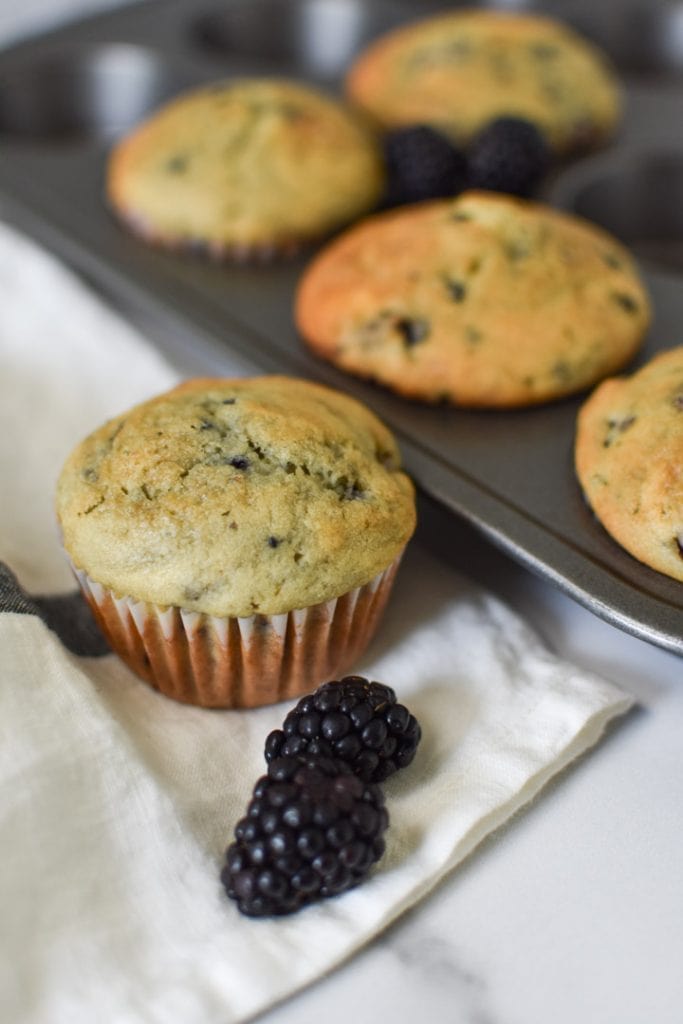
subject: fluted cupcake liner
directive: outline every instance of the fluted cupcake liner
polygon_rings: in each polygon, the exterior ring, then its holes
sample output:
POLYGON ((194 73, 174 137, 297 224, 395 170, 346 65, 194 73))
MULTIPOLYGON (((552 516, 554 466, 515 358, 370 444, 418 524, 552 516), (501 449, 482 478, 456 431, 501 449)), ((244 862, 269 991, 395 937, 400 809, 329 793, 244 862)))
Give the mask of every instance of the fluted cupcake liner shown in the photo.
POLYGON ((290 260, 321 239, 295 238, 275 240, 268 242, 233 242, 195 238, 168 238, 161 232, 157 231, 147 219, 139 215, 115 209, 115 214, 124 226, 148 245, 174 252, 193 254, 215 262, 225 262, 243 264, 268 264, 284 260, 290 260))
POLYGON ((162 608, 150 603, 118 596, 74 566, 74 572, 97 621, 111 647, 133 671, 165 695, 182 702, 216 708, 246 708, 279 702, 314 690, 319 684, 344 672, 362 654, 375 631, 389 595, 401 559, 399 555, 389 567, 365 585, 323 603, 277 615, 255 615, 247 617, 222 617, 192 612, 174 606, 162 608))

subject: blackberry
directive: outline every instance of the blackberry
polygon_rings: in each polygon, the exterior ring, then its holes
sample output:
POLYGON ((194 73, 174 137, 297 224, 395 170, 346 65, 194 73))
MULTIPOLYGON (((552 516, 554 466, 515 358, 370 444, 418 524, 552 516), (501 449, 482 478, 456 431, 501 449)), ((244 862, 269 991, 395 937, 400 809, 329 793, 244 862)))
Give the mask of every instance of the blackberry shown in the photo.
POLYGON ((338 681, 326 682, 312 694, 301 699, 285 719, 282 729, 271 732, 265 742, 265 757, 267 762, 304 753, 336 758, 347 762, 360 780, 379 783, 412 761, 422 734, 419 724, 406 707, 396 702, 396 695, 390 687, 358 676, 348 676, 338 681))
POLYGON ((454 196, 464 189, 467 167, 466 157, 445 136, 424 124, 396 130, 386 135, 384 142, 384 152, 388 183, 385 205, 390 206, 436 198, 454 196))
POLYGON ((335 896, 359 884, 384 852, 383 834, 389 822, 380 786, 362 782, 345 763, 322 757, 299 755, 277 758, 270 762, 267 775, 257 781, 246 815, 235 826, 235 841, 228 847, 221 880, 229 897, 236 901, 242 914, 256 917, 288 914, 318 900, 335 896))
POLYGON ((468 187, 497 191, 522 196, 530 196, 549 168, 550 152, 543 136, 533 123, 521 118, 506 116, 494 120, 484 127, 472 141, 468 153, 468 187))

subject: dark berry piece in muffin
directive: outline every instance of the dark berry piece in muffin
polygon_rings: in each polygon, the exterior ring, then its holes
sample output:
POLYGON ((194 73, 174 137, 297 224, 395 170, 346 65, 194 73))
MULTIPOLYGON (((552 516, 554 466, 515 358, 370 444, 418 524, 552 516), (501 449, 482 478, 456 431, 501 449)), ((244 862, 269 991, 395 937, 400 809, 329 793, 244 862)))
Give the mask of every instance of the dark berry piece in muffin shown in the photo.
POLYGON ((390 206, 456 195, 465 187, 467 162, 463 153, 443 135, 426 125, 418 125, 396 130, 387 134, 384 144, 384 150, 388 182, 385 205, 390 206))
POLYGON ((521 196, 530 196, 548 170, 550 162, 550 151, 542 134, 534 124, 522 118, 508 116, 498 118, 488 124, 473 140, 468 151, 468 186, 472 188, 498 191, 521 196))
POLYGON ((221 880, 229 897, 236 901, 240 911, 247 916, 273 916, 291 913, 310 903, 339 894, 359 884, 384 852, 384 833, 389 823, 382 793, 377 784, 365 783, 354 774, 345 762, 317 756, 300 755, 272 759, 267 774, 257 782, 246 815, 236 825, 234 842, 228 847, 221 880))
POLYGON ((419 723, 404 705, 397 703, 394 691, 388 686, 357 676, 346 676, 342 680, 325 683, 312 694, 301 699, 285 719, 282 729, 271 732, 265 743, 265 758, 271 764, 277 759, 307 753, 344 760, 363 781, 381 782, 413 760, 421 735, 419 723))

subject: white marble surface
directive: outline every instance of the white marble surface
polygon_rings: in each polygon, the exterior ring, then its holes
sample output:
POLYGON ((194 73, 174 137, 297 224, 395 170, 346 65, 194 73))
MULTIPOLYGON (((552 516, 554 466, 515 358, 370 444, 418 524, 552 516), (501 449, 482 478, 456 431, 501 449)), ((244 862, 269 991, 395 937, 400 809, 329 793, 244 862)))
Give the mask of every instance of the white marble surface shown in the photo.
MULTIPOLYGON (((440 528, 424 532, 448 538, 449 557, 524 614, 555 651, 624 685, 641 704, 596 750, 550 786, 535 804, 489 840, 430 897, 340 970, 261 1018, 265 1024, 391 1020, 396 1024, 412 1024, 417 1020, 485 1024, 676 1024, 683 1019, 683 661, 614 629, 510 561, 462 525, 445 519, 440 528)), ((0 41, 6 41, 72 14, 115 5, 108 0, 25 0, 17 6, 0 2, 0 41)))

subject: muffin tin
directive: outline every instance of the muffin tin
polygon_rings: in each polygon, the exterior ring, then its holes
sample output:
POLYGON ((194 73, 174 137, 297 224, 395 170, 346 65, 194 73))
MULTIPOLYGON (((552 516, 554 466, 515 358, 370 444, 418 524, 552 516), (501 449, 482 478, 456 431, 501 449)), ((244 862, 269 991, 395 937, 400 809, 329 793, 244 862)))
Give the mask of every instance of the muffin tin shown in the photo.
MULTIPOLYGON (((571 467, 575 417, 581 398, 526 411, 476 412, 418 405, 345 375, 307 353, 296 335, 291 316, 292 295, 307 259, 261 267, 223 266, 147 248, 120 228, 102 203, 104 164, 111 141, 176 92, 203 82, 241 74, 281 74, 338 89, 343 71, 363 45, 390 26, 436 11, 444 4, 357 0, 151 0, 68 26, 0 53, 0 212, 78 268, 148 329, 187 373, 221 373, 237 359, 246 371, 283 372, 314 378, 352 393, 372 407, 399 435, 407 467, 424 492, 476 525, 498 545, 605 619, 631 633, 683 654, 683 586, 635 561, 606 534, 583 501, 571 467)), ((654 301, 655 320, 637 366, 658 350, 683 343, 679 325, 683 317, 683 146, 675 137, 683 118, 683 3, 652 0, 553 0, 496 5, 557 15, 597 41, 613 58, 626 89, 626 112, 618 137, 609 148, 566 167, 547 187, 546 200, 599 222, 625 241, 638 256, 654 301)))

